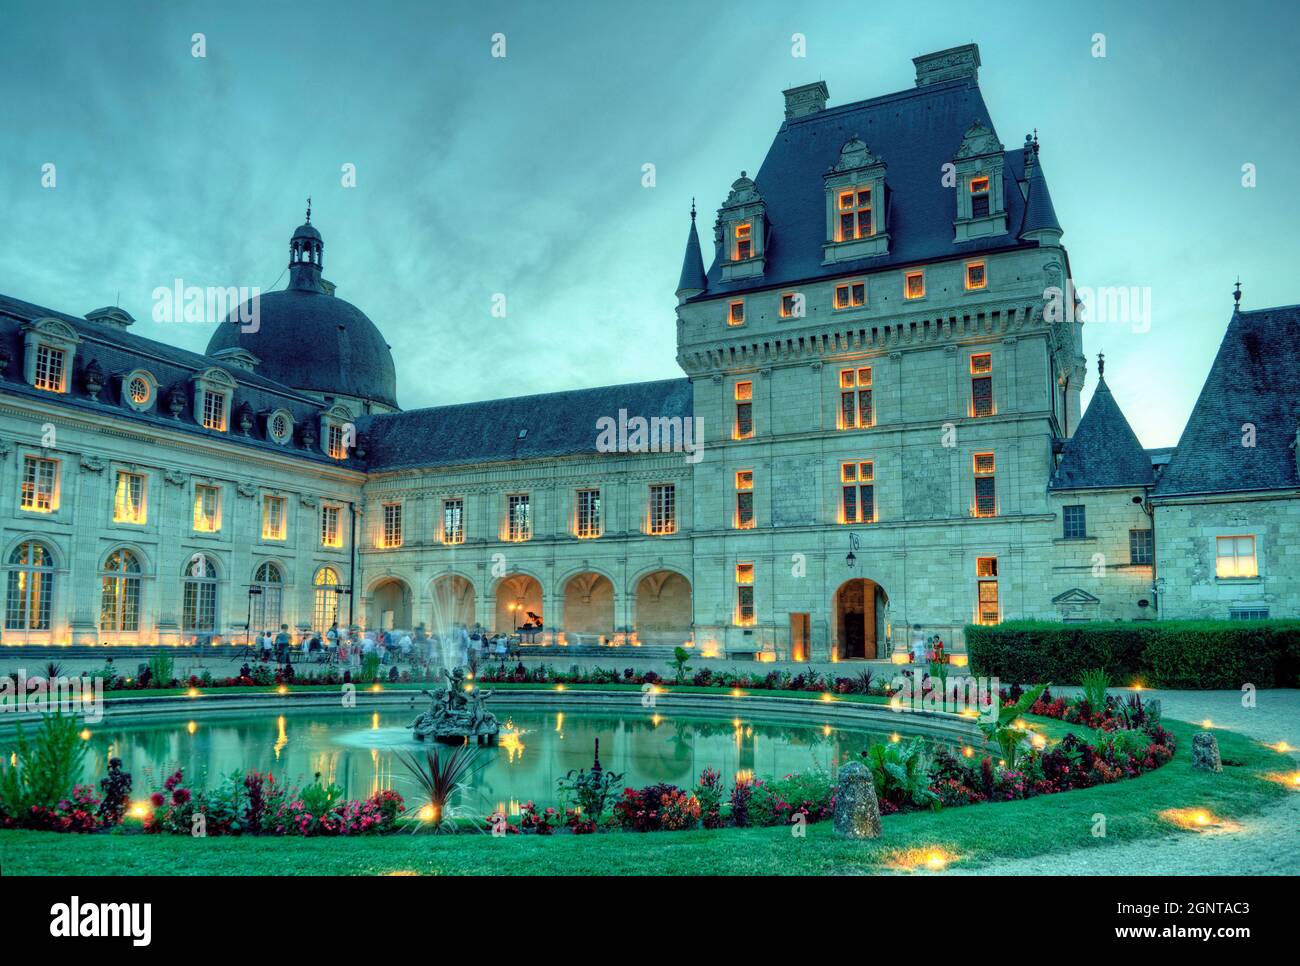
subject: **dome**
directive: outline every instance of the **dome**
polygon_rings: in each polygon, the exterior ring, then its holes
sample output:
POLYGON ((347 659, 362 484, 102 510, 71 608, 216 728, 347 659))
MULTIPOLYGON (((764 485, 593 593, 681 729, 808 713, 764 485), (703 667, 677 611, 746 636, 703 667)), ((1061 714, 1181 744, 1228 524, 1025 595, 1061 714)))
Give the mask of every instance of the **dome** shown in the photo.
POLYGON ((373 322, 357 307, 332 295, 332 287, 322 283, 323 243, 317 229, 310 224, 310 208, 307 222, 294 231, 290 246, 290 281, 286 290, 264 293, 257 297, 257 324, 245 326, 240 320, 254 317, 248 302, 233 311, 212 335, 206 351, 208 355, 230 348, 242 348, 257 357, 256 373, 296 389, 318 395, 352 397, 397 409, 395 369, 389 346, 373 322))

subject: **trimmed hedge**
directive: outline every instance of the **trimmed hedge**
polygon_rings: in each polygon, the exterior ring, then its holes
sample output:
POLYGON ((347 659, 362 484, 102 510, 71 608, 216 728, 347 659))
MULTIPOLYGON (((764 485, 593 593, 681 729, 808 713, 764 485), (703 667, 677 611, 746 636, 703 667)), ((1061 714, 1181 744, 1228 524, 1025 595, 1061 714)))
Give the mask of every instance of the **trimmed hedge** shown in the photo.
POLYGON ((1300 680, 1300 621, 1181 621, 1064 623, 1039 621, 1014 621, 992 626, 967 625, 966 642, 973 673, 1022 684, 1045 681, 1061 684, 1079 684, 1084 671, 1103 667, 1117 683, 1126 685, 1139 680, 1144 686, 1177 689, 1235 689, 1247 683, 1260 687, 1296 687, 1300 680))

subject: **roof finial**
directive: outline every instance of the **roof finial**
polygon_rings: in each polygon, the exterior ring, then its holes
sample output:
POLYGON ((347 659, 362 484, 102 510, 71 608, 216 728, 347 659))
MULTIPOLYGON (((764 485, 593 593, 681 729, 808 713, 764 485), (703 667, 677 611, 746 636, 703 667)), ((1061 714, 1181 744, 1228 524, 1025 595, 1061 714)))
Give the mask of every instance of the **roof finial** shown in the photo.
POLYGON ((1234 312, 1239 311, 1240 302, 1242 294, 1241 291, 1241 284, 1239 275, 1235 284, 1235 289, 1233 294, 1234 302, 1234 312))
POLYGON ((692 196, 692 200, 690 212, 692 223, 694 223, 696 219, 696 199, 692 196))
POLYGON ((309 195, 307 199, 306 219, 306 223, 310 225, 311 213, 311 207, 312 201, 309 195))
POLYGON ((1098 374, 1099 378, 1104 377, 1104 352, 1098 352, 1098 374))

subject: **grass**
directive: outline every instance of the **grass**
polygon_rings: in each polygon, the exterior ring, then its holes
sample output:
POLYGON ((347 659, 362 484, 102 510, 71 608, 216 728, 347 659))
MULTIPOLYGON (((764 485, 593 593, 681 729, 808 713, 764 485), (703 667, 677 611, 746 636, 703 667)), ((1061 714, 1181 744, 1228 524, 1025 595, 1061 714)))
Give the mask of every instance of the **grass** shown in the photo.
MULTIPOLYGON (((131 874, 158 875, 406 874, 679 875, 851 874, 884 872, 900 851, 941 849, 956 856, 955 863, 972 869, 996 860, 1029 857, 1169 835, 1199 834, 1172 830, 1157 814, 1168 808, 1202 807, 1228 819, 1239 819, 1290 793, 1282 785, 1262 779, 1260 774, 1291 766, 1290 759, 1234 732, 1217 731, 1225 768, 1220 776, 1193 770, 1190 765, 1191 724, 1167 721, 1179 743, 1175 759, 1155 772, 1111 785, 1012 802, 885 817, 881 839, 854 843, 835 837, 829 822, 811 825, 802 839, 783 828, 641 834, 614 832, 589 836, 517 837, 496 838, 472 832, 456 835, 404 835, 350 839, 216 838, 119 833, 79 836, 20 831, 0 831, 0 864, 9 875, 131 874), (1094 815, 1106 815, 1107 837, 1093 837, 1094 815)), ((1029 719, 1050 736, 1078 729, 1041 718, 1029 719)))

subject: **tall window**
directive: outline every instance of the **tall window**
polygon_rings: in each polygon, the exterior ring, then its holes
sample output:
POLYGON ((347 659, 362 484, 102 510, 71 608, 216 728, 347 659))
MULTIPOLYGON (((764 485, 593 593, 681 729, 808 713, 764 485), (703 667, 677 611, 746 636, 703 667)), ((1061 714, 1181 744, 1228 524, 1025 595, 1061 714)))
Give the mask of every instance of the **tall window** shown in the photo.
POLYGON ((39 344, 36 351, 34 388, 59 393, 66 392, 66 351, 43 344, 39 344))
POLYGON ((514 542, 528 541, 531 537, 531 511, 530 496, 526 494, 513 494, 508 497, 507 504, 507 539, 514 542))
POLYGON ((986 288, 985 262, 980 261, 976 262, 967 263, 965 267, 965 288, 968 290, 980 290, 986 288))
POLYGON ((341 460, 347 458, 346 432, 344 426, 330 422, 328 429, 328 455, 332 458, 341 460))
POLYGON ((977 623, 984 625, 996 624, 1000 622, 1000 612, 998 582, 998 566, 996 557, 979 557, 977 561, 977 623))
POLYGON ((997 514, 995 475, 995 459, 993 453, 976 453, 973 457, 974 489, 974 498, 973 515, 977 517, 991 517, 997 514))
POLYGON ((753 496, 753 473, 750 469, 736 472, 735 477, 736 505, 734 526, 738 529, 752 529, 755 525, 753 496))
POLYGON ((781 318, 803 317, 805 313, 803 293, 795 293, 786 293, 781 296, 780 314, 781 318))
POLYGON ((749 259, 752 255, 753 250, 752 227, 749 223, 735 225, 734 234, 734 247, 733 260, 738 261, 749 259))
POLYGON ((729 306, 728 319, 728 325, 733 326, 743 325, 745 318, 744 300, 737 300, 731 302, 729 306))
POLYGON ((971 199, 971 218, 977 218, 987 217, 990 210, 989 179, 985 176, 971 178, 969 187, 971 199))
POLYGON ((114 502, 114 521, 135 524, 145 524, 147 519, 146 504, 146 478, 141 474, 118 471, 114 502))
POLYGON ((925 281, 923 272, 918 270, 905 273, 905 279, 904 294, 906 299, 917 299, 925 297, 925 281))
POLYGON ((853 369, 845 369, 840 371, 840 383, 841 401, 838 419, 838 428, 845 429, 867 428, 874 425, 874 415, 872 389, 872 370, 869 366, 853 369))
POLYGON ((1084 505, 1070 505, 1063 507, 1063 538, 1068 539, 1082 539, 1086 537, 1086 509, 1084 505))
POLYGON ((1154 557, 1154 548, 1153 531, 1149 529, 1134 529, 1129 532, 1130 560, 1131 564, 1146 565, 1152 565, 1154 557))
POLYGON ((834 308, 841 309, 865 306, 865 283, 860 281, 837 285, 835 291, 834 308))
POLYGON ((258 630, 277 630, 282 622, 283 584, 283 576, 279 567, 272 562, 263 562, 254 573, 253 588, 261 591, 252 595, 250 632, 258 630))
POLYGON ((184 632, 213 633, 216 628, 217 598, 217 572, 215 564, 207 555, 199 553, 193 556, 185 566, 183 573, 182 626, 184 632))
POLYGON ((341 507, 336 505, 323 504, 321 508, 321 546, 325 548, 338 548, 342 546, 341 516, 341 507))
POLYGON ((840 191, 838 198, 839 219, 836 241, 848 241, 868 237, 873 234, 872 216, 872 197, 870 188, 857 188, 859 189, 840 191))
POLYGON ((675 484, 656 484, 649 487, 649 533, 656 535, 672 534, 676 531, 675 510, 675 484))
POLYGON ((263 498, 262 539, 281 541, 286 539, 287 529, 287 521, 286 498, 267 494, 263 498))
POLYGON ((841 464, 841 492, 840 523, 870 523, 875 521, 874 492, 874 467, 871 461, 855 461, 841 464))
POLYGON ((576 535, 580 538, 592 538, 599 537, 602 533, 601 510, 601 495, 599 489, 585 489, 577 491, 576 524, 576 535))
POLYGON ((995 408, 993 399, 991 354, 981 353, 970 356, 971 392, 970 415, 975 418, 995 415, 995 408))
POLYGON ((21 509, 48 514, 58 509, 58 470, 59 464, 57 460, 29 456, 24 459, 24 472, 21 493, 21 509))
POLYGON ((340 604, 342 597, 338 572, 330 567, 323 567, 317 572, 314 582, 314 596, 313 619, 314 629, 322 632, 338 621, 340 604))
POLYGON ((1252 578, 1258 576, 1258 571, 1255 540, 1254 534, 1216 537, 1216 578, 1252 578))
POLYGON ((106 561, 101 576, 101 605, 100 630, 105 633, 113 634, 139 631, 141 580, 141 566, 135 555, 125 548, 111 552, 106 561))
POLYGON ((196 484, 194 491, 193 528, 196 532, 214 533, 221 529, 221 495, 220 488, 214 485, 196 484))
POLYGON ((402 516, 402 504, 398 502, 383 503, 382 536, 382 546, 386 548, 400 548, 403 543, 402 516))
POLYGON ((738 439, 744 439, 751 438, 754 434, 752 405, 753 387, 752 381, 737 382, 734 391, 736 414, 733 438, 738 439))
POLYGON ((464 499, 449 499, 442 502, 442 525, 441 542, 450 545, 463 543, 465 539, 464 518, 464 499))
POLYGON ((754 591, 754 563, 737 563, 735 577, 737 588, 737 597, 735 623, 741 626, 752 626, 755 622, 754 591))
POLYGON ((204 428, 224 432, 226 428, 226 395, 204 389, 202 393, 203 399, 203 413, 202 424, 204 428))
POLYGON ((17 546, 10 556, 6 605, 5 628, 9 630, 32 631, 49 631, 51 626, 51 603, 54 590, 54 571, 52 555, 46 546, 34 541, 27 541, 17 546))

